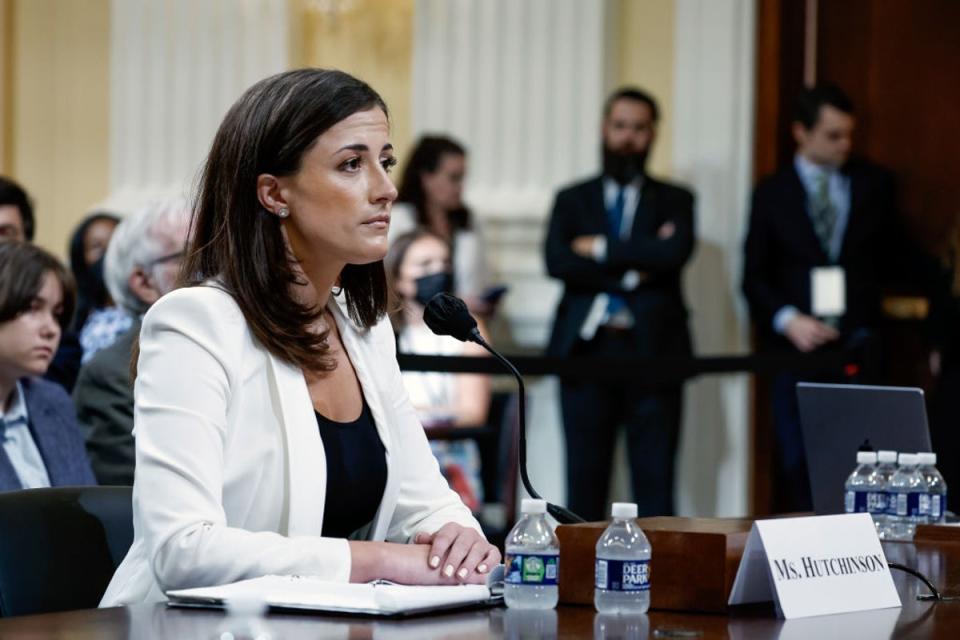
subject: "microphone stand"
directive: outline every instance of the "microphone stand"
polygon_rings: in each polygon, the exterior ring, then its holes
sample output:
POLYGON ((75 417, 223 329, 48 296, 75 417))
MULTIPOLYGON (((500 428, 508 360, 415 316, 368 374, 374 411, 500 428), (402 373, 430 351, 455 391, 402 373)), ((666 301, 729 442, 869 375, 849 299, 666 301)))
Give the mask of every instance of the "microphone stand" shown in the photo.
MULTIPOLYGON (((518 443, 519 469, 522 484, 529 495, 536 499, 543 499, 533 487, 528 476, 526 453, 526 427, 525 388, 523 377, 513 364, 484 340, 478 329, 474 326, 471 330, 471 340, 484 348, 510 371, 517 381, 519 388, 519 413, 520 427, 518 443)), ((560 523, 565 524, 584 523, 584 519, 563 506, 547 502, 547 511, 560 523)))

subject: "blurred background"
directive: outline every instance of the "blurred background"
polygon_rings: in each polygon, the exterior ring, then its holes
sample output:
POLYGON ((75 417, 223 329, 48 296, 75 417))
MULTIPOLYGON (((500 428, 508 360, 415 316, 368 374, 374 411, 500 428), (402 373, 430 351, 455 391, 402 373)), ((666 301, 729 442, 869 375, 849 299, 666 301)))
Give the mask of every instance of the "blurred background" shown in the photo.
MULTIPOLYGON (((846 89, 857 107, 856 150, 894 171, 898 182, 898 210, 915 242, 934 258, 950 251, 960 200, 960 134, 955 124, 960 85, 960 4, 950 0, 466 0, 0 0, 0 173, 18 180, 35 199, 38 244, 64 257, 71 231, 88 212, 98 208, 127 212, 155 196, 187 195, 225 109, 254 81, 284 69, 311 66, 339 68, 361 77, 381 93, 390 107, 394 145, 401 160, 422 133, 448 133, 468 147, 470 168, 465 198, 484 233, 493 280, 510 285, 493 330, 498 344, 511 353, 539 352, 545 343, 561 288, 544 273, 542 245, 554 192, 563 185, 600 169, 600 111, 606 94, 620 85, 640 85, 659 99, 662 114, 649 172, 686 184, 697 193, 697 248, 684 282, 697 354, 744 354, 751 350, 751 329, 740 290, 742 247, 753 182, 793 156, 789 131, 791 99, 803 85, 829 79, 846 89)), ((688 384, 678 477, 678 510, 681 515, 737 515, 770 512, 772 448, 765 407, 748 374, 701 377, 688 384)), ((884 334, 898 357, 890 381, 932 387, 918 326, 929 310, 922 290, 905 274, 903 287, 887 296, 884 334)), ((563 502, 563 442, 553 378, 531 379, 530 454, 534 482, 548 498, 563 502)), ((615 476, 613 500, 628 495, 621 458, 615 476)))

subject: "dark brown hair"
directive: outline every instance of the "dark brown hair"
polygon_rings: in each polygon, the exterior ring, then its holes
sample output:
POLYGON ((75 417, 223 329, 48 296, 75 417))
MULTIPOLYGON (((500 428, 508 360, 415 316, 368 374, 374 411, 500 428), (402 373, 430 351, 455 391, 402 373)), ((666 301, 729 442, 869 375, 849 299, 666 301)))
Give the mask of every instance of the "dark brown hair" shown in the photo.
POLYGON ((0 206, 7 205, 11 205, 17 208, 20 214, 22 224, 25 238, 29 241, 33 241, 35 224, 33 208, 30 198, 24 189, 17 183, 11 179, 0 175, 0 206))
MULTIPOLYGON (((256 339, 272 354, 291 364, 313 371, 328 371, 334 368, 333 359, 327 356, 326 332, 316 334, 308 328, 321 317, 323 309, 297 302, 290 294, 291 285, 304 284, 283 238, 278 218, 263 208, 256 194, 257 176, 266 173, 278 176, 294 175, 300 168, 303 156, 326 130, 357 112, 379 107, 387 115, 386 104, 369 85, 339 70, 299 69, 274 75, 251 86, 230 109, 219 128, 202 172, 192 223, 189 246, 180 273, 180 285, 195 286, 214 278, 234 297, 256 339)), ((387 302, 387 287, 382 261, 364 265, 347 265, 339 276, 351 318, 361 327, 371 327, 384 315, 387 302)))
MULTIPOLYGON (((407 161, 398 190, 398 201, 410 204, 415 209, 417 226, 429 226, 426 210, 426 194, 423 188, 423 174, 436 172, 444 155, 466 156, 466 151, 462 145, 445 136, 424 136, 419 139, 407 161)), ((446 212, 451 229, 470 229, 472 225, 469 208, 462 206, 455 210, 446 212)))
POLYGON ((603 109, 604 118, 608 118, 613 108, 614 103, 623 99, 630 100, 643 103, 647 105, 651 112, 651 118, 653 122, 657 122, 659 118, 659 108, 656 99, 649 93, 636 87, 621 87, 612 93, 606 100, 603 109))
POLYGON ((802 124, 804 128, 809 131, 814 128, 820 118, 823 106, 830 106, 852 116, 854 112, 853 102, 837 85, 826 83, 803 89, 797 98, 794 108, 793 120, 802 124))
POLYGON ((76 298, 74 281, 71 275, 56 257, 37 246, 26 242, 6 241, 0 243, 0 323, 10 321, 29 309, 42 288, 46 274, 52 273, 59 282, 62 289, 62 308, 57 318, 62 331, 65 331, 72 317, 76 298))

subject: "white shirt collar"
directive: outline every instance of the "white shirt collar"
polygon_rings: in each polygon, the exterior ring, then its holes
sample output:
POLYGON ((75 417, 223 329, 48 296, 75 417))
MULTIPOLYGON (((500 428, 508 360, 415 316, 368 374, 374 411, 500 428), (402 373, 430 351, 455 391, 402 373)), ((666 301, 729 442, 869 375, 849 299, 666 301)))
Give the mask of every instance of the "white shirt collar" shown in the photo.
POLYGON ((22 386, 18 380, 15 387, 11 394, 12 401, 9 408, 4 412, 3 417, 5 423, 10 424, 21 419, 25 421, 29 418, 22 386))
MULTIPOLYGON (((620 183, 608 176, 603 176, 604 195, 605 201, 610 202, 615 200, 621 187, 620 183)), ((645 176, 641 174, 637 176, 630 182, 622 186, 629 191, 633 190, 639 194, 645 181, 645 176)))

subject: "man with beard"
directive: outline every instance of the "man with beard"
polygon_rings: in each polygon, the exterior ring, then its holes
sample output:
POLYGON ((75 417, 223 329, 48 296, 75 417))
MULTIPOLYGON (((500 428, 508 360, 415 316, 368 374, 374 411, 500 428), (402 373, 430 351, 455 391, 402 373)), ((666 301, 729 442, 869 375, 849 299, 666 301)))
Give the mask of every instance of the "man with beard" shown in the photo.
MULTIPOLYGON (((628 359, 689 355, 692 351, 680 275, 694 248, 693 197, 691 191, 651 178, 644 169, 655 134, 658 111, 655 99, 641 90, 627 88, 616 91, 605 103, 603 126, 603 174, 561 190, 556 197, 546 241, 546 261, 549 274, 563 281, 564 288, 546 355, 554 357, 587 356, 628 359)), ((561 402, 567 451, 567 502, 572 510, 590 521, 605 519, 611 465, 618 427, 625 426, 633 494, 641 515, 672 515, 674 465, 681 418, 682 383, 674 382, 640 387, 633 380, 601 381, 588 378, 561 378, 561 402)))

